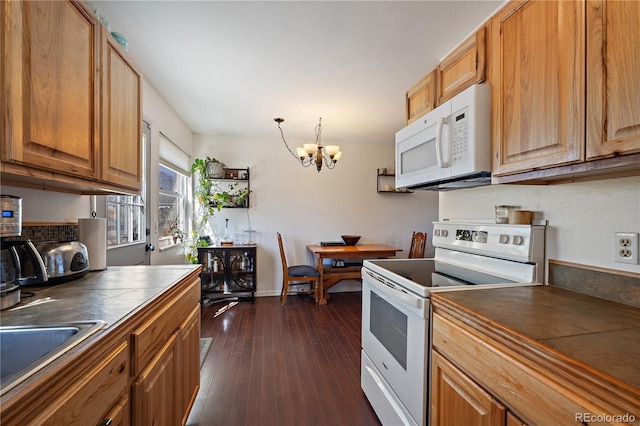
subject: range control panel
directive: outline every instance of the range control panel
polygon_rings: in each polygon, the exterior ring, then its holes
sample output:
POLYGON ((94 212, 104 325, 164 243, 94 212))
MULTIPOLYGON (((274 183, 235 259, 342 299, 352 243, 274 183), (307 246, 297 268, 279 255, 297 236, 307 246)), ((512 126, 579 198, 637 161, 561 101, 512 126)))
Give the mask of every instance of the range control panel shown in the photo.
POLYGON ((536 262, 544 260, 544 244, 546 225, 515 225, 484 223, 461 223, 444 221, 446 222, 434 222, 433 239, 432 237, 434 247, 445 248, 523 262, 536 262))

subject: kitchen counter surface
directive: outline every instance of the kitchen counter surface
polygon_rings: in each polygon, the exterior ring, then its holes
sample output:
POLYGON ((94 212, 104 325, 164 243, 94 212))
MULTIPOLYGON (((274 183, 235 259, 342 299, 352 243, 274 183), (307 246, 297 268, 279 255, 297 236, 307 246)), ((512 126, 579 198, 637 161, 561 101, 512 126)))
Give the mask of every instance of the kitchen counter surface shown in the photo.
POLYGON ((90 272, 82 278, 70 282, 48 287, 22 287, 21 303, 0 313, 0 322, 2 326, 97 320, 105 321, 108 328, 122 321, 170 288, 173 285, 200 267, 200 265, 164 265, 160 266, 112 266, 103 271, 90 272), (25 297, 28 292, 36 293, 33 297, 25 297))
POLYGON ((480 324, 489 325, 522 341, 551 353, 551 356, 575 364, 577 368, 589 372, 604 373, 603 377, 633 388, 636 394, 640 389, 640 371, 638 364, 640 357, 640 309, 626 305, 551 286, 533 286, 469 291, 445 292, 431 295, 434 305, 440 303, 460 309, 480 324))

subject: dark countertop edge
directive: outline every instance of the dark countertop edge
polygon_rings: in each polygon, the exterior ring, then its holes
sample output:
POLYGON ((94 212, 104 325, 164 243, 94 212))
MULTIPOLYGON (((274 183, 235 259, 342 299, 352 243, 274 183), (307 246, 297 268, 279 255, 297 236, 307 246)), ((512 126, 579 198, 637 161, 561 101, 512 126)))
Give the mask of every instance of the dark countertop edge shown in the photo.
POLYGON ((594 394, 607 401, 622 400, 629 406, 637 408, 640 397, 640 390, 585 363, 546 345, 540 341, 514 330, 503 324, 476 312, 472 309, 447 298, 447 292, 432 293, 431 301, 435 310, 440 310, 466 325, 482 333, 494 341, 527 360, 548 370, 544 374, 551 378, 557 376, 577 387, 589 393, 594 394))

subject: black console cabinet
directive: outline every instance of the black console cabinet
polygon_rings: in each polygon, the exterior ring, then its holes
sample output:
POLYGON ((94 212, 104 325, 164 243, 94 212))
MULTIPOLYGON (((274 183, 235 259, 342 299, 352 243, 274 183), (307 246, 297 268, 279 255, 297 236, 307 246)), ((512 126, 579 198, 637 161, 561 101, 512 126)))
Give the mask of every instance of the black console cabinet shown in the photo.
POLYGON ((214 246, 198 248, 198 262, 204 266, 200 275, 202 284, 202 304, 218 299, 233 297, 250 296, 252 303, 254 299, 254 295, 256 288, 256 245, 234 245, 232 246, 214 246))

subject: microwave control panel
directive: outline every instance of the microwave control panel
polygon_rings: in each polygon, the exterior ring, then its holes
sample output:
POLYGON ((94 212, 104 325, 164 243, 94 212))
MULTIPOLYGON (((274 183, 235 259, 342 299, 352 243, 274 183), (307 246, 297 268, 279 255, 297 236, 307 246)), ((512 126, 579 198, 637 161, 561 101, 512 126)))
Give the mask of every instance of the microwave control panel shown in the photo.
POLYGON ((453 122, 452 135, 452 164, 459 163, 466 161, 468 157, 469 122, 468 115, 468 107, 467 107, 454 114, 451 118, 453 122))

